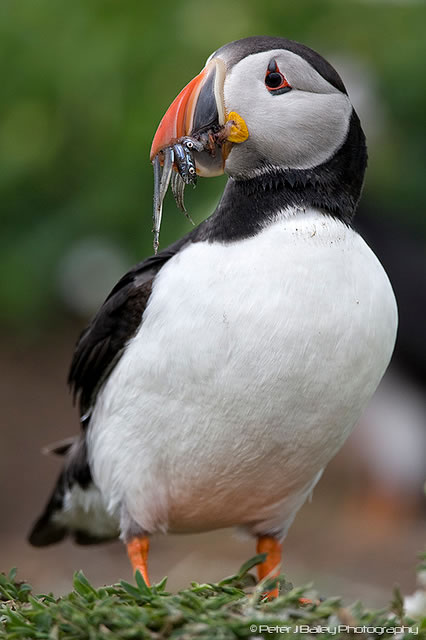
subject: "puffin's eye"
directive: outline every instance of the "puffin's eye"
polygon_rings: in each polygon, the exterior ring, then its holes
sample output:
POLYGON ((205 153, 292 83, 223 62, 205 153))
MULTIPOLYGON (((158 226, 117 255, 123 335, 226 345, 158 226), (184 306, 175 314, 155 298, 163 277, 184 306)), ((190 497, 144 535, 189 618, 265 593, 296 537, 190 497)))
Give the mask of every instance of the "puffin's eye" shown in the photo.
POLYGON ((277 64, 275 59, 272 59, 269 63, 265 78, 265 84, 270 93, 274 95, 279 95, 286 92, 290 91, 291 87, 287 81, 285 77, 280 71, 277 64))
POLYGON ((284 78, 283 77, 281 73, 274 72, 269 74, 265 77, 265 82, 268 88, 273 89, 275 89, 279 87, 282 83, 284 78))

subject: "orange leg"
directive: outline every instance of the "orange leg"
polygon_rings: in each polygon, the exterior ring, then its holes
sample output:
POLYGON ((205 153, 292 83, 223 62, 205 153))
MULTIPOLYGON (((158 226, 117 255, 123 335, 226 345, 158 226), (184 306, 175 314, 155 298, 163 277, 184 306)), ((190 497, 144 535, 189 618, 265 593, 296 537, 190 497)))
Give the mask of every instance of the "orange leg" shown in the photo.
POLYGON ((149 546, 149 539, 146 535, 142 537, 134 537, 126 545, 128 554, 134 574, 138 570, 140 571, 147 585, 150 586, 150 581, 149 581, 147 565, 149 546))
MULTIPOLYGON (((257 544, 257 553, 266 553, 267 556, 264 562, 257 566, 259 580, 262 580, 267 577, 274 577, 279 575, 280 571, 282 546, 278 540, 269 536, 259 536, 257 544)), ((267 596, 272 599, 278 597, 279 593, 278 584, 274 589, 266 593, 267 596)))

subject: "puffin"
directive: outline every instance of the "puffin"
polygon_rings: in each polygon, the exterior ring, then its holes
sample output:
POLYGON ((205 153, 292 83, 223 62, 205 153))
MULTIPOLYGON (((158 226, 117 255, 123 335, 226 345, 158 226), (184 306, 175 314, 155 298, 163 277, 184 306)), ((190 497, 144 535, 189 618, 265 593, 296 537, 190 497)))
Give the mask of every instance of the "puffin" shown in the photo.
POLYGON ((70 536, 79 544, 99 543, 119 536, 125 545, 134 571, 139 570, 149 586, 148 559, 150 537, 157 532, 187 533, 234 527, 255 539, 263 561, 258 565, 258 579, 279 575, 283 542, 296 514, 312 492, 328 462, 342 446, 375 391, 390 361, 396 337, 397 307, 391 284, 379 260, 351 224, 360 198, 367 161, 365 134, 339 74, 321 55, 304 45, 282 37, 248 37, 222 46, 209 57, 201 73, 184 88, 164 116, 153 139, 151 159, 157 171, 153 221, 158 232, 164 194, 171 176, 175 194, 182 195, 179 181, 225 174, 229 177, 215 212, 175 243, 158 251, 158 233, 154 243, 156 252, 122 276, 77 342, 68 381, 79 407, 81 427, 79 436, 53 448, 65 462, 49 501, 28 537, 34 546, 50 545, 70 536))

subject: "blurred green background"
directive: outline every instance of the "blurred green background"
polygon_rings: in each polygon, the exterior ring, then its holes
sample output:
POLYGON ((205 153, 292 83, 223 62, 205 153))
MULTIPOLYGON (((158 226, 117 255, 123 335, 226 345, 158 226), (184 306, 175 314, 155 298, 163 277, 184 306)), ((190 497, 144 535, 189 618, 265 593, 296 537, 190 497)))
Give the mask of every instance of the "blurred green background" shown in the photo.
MULTIPOLYGON (((165 110, 184 85, 199 72, 210 53, 228 41, 255 34, 279 35, 304 42, 326 56, 340 71, 367 132, 370 157, 362 216, 375 224, 382 249, 403 246, 401 235, 407 232, 422 242, 426 239, 424 204, 426 90, 424 82, 426 4, 406 1, 235 0, 143 2, 138 0, 0 0, 0 404, 5 422, 0 447, 0 570, 18 565, 21 577, 30 580, 38 591, 69 591, 72 572, 80 566, 97 585, 130 576, 130 568, 120 544, 87 549, 67 542, 40 550, 29 547, 24 537, 50 491, 62 461, 39 456, 41 446, 77 432, 79 425, 65 383, 75 338, 119 277, 133 264, 152 252, 151 216, 152 176, 149 153, 152 136, 165 110), (384 234, 389 223, 396 226, 384 234)), ((356 433, 328 468, 311 504, 302 509, 286 542, 285 569, 295 584, 315 580, 321 592, 383 604, 389 598, 389 587, 396 579, 406 591, 413 589, 416 553, 424 542, 424 520, 419 498, 424 478, 421 469, 413 487, 390 490, 389 475, 378 479, 374 471, 389 467, 386 445, 392 442, 391 417, 404 431, 397 443, 398 455, 412 469, 414 457, 399 444, 411 441, 413 450, 423 452, 422 439, 408 439, 409 416, 402 414, 401 392, 410 411, 422 402, 398 381, 376 400, 384 406, 385 414, 364 416, 364 433, 377 434, 377 443, 357 447, 356 433)), ((152 580, 169 575, 171 589, 185 586, 189 580, 212 581, 230 573, 255 552, 252 541, 242 543, 228 531, 197 536, 157 538, 153 544, 152 580)), ((411 243, 389 263, 395 286, 405 263, 412 268, 398 286, 402 295, 416 281, 408 302, 398 295, 401 319, 406 318, 405 335, 414 339, 409 355, 421 353, 418 343, 425 322, 417 290, 423 286, 417 276, 424 261, 412 259, 411 243), (418 332, 412 330, 411 317, 418 323, 418 332)), ((186 190, 187 207, 197 222, 213 211, 226 179, 200 180, 196 190, 186 190)), ((160 239, 162 248, 192 227, 167 196, 160 239)), ((392 463, 392 478, 397 478, 396 463, 392 463)), ((422 437, 424 426, 416 427, 422 437)))
MULTIPOLYGON (((94 299, 97 306, 122 271, 151 252, 152 169, 148 158, 151 140, 159 120, 176 94, 201 68, 209 54, 227 41, 254 34, 280 35, 305 42, 335 62, 344 77, 348 62, 363 93, 362 81, 372 93, 376 124, 365 191, 378 205, 376 215, 398 216, 420 234, 426 234, 426 220, 423 210, 426 163, 424 117, 426 102, 424 79, 426 4, 407 2, 360 2, 217 0, 210 3, 193 0, 151 2, 106 0, 102 1, 72 0, 2 0, 0 4, 0 197, 1 222, 0 247, 0 322, 13 334, 37 340, 43 332, 59 329, 72 315, 90 315, 92 308, 78 297, 94 299), (68 300, 66 292, 75 288, 75 278, 86 281, 89 291, 75 292, 78 301, 68 300)), ((224 179, 201 180, 196 191, 187 194, 187 203, 196 221, 208 216, 223 188, 224 179)), ((169 195, 166 203, 161 240, 162 247, 191 228, 186 219, 177 211, 169 195)))

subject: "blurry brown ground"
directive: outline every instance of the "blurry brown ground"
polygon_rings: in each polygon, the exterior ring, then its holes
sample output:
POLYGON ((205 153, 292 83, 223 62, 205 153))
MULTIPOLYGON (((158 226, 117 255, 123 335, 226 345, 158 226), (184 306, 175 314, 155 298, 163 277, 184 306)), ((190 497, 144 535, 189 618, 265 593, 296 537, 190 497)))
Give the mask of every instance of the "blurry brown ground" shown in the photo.
MULTIPOLYGON (((49 344, 16 348, 4 343, 0 365, 2 427, 0 457, 0 571, 18 567, 20 577, 32 583, 36 591, 59 594, 70 589, 73 571, 81 568, 95 585, 114 582, 121 578, 131 580, 130 569, 124 549, 120 542, 93 547, 78 547, 68 542, 43 549, 33 549, 26 541, 27 530, 44 505, 60 466, 60 459, 42 457, 39 450, 45 444, 76 433, 79 424, 65 384, 76 328, 66 334, 50 338, 49 344)), ((421 514, 414 515, 402 504, 397 505, 394 513, 379 514, 383 505, 358 503, 363 483, 362 473, 351 462, 351 440, 329 466, 314 495, 313 503, 306 505, 298 515, 285 544, 284 571, 295 585, 312 581, 323 596, 342 595, 347 602, 361 599, 371 605, 380 606, 389 600, 393 585, 398 582, 405 594, 414 590, 416 554, 423 549, 425 529, 421 514)), ((246 560, 255 554, 255 542, 239 539, 232 531, 219 531, 208 534, 188 536, 158 536, 153 540, 150 561, 151 578, 155 581, 169 575, 169 588, 174 590, 188 585, 190 581, 214 581, 232 573, 246 560)))

